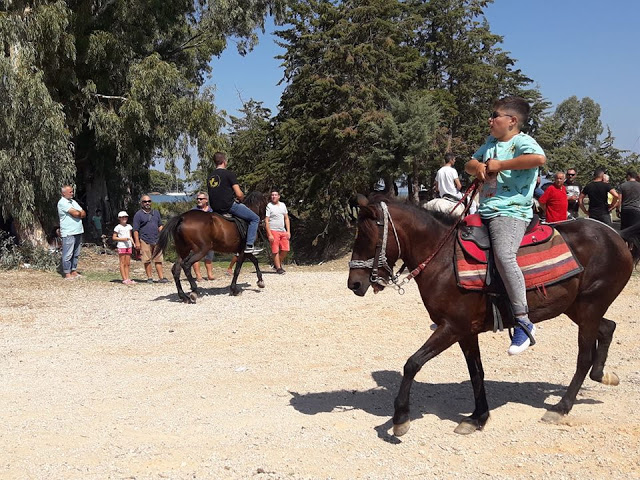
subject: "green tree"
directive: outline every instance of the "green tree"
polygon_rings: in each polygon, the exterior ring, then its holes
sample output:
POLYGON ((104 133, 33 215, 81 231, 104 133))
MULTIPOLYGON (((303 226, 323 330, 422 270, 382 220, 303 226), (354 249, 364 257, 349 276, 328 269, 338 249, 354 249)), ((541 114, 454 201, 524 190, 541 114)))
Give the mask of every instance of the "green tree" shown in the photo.
MULTIPOLYGON (((263 27, 265 13, 280 14, 285 0, 226 0, 221 2, 191 1, 159 2, 144 0, 99 0, 50 1, 42 0, 25 9, 25 2, 4 2, 0 8, 0 27, 2 34, 4 56, 11 66, 23 65, 41 85, 32 87, 30 92, 41 91, 46 104, 49 96, 52 123, 56 104, 64 108, 57 118, 64 119, 62 136, 56 139, 59 144, 72 144, 76 173, 77 193, 90 214, 100 206, 107 217, 149 186, 149 167, 158 162, 165 162, 167 171, 175 171, 175 160, 182 157, 186 166, 190 166, 190 148, 194 148, 203 162, 225 143, 219 132, 222 121, 215 108, 212 90, 202 88, 212 56, 221 54, 229 36, 239 37, 238 48, 243 54, 256 42, 255 29, 263 27)), ((70 177, 67 170, 48 179, 57 188, 70 177)), ((15 105, 20 93, 12 89, 10 103, 15 105)), ((18 186, 31 181, 32 177, 24 176, 16 181, 18 186)), ((17 124, 13 131, 28 133, 29 129, 17 124)), ((33 214, 47 216, 43 210, 32 210, 33 214)))
POLYGON ((244 103, 240 111, 242 115, 238 117, 232 116, 229 137, 230 142, 229 153, 231 166, 238 175, 240 181, 246 188, 251 190, 266 191, 271 188, 279 188, 282 181, 284 165, 274 154, 273 127, 270 109, 264 107, 262 102, 251 99, 244 103))
POLYGON ((162 193, 162 194, 174 191, 184 191, 184 181, 176 176, 168 173, 152 169, 149 171, 150 175, 150 191, 162 193))
POLYGON ((292 5, 285 20, 291 27, 277 33, 286 52, 281 56, 288 85, 283 93, 275 127, 277 156, 286 166, 283 173, 287 188, 301 208, 301 212, 309 215, 322 236, 346 216, 348 199, 353 193, 370 189, 377 173, 369 168, 375 145, 371 142, 371 133, 388 121, 391 98, 410 87, 417 65, 417 53, 406 44, 413 25, 402 4, 395 0, 353 0, 336 3, 322 0, 303 0, 292 5))
POLYGON ((64 4, 59 2, 42 6, 40 15, 33 15, 30 9, 22 5, 9 14, 0 7, 0 38, 3 54, 0 58, 0 165, 0 216, 7 220, 12 219, 21 240, 40 243, 44 240, 42 217, 55 217, 55 206, 60 196, 60 186, 73 181, 75 170, 73 159, 73 146, 70 141, 62 105, 53 99, 44 83, 45 73, 36 67, 45 54, 63 58, 74 58, 74 47, 62 33, 66 25, 64 21, 55 22, 58 11, 64 10, 64 4))
POLYGON ((549 105, 531 85, 532 80, 515 67, 515 60, 499 47, 502 37, 491 32, 489 24, 484 15, 484 10, 493 0, 432 0, 425 2, 416 0, 410 2, 414 14, 421 20, 412 44, 420 53, 423 63, 417 79, 417 87, 434 91, 442 113, 442 123, 446 133, 438 149, 433 151, 433 156, 441 158, 444 153, 452 150, 461 155, 469 155, 484 141, 488 133, 487 121, 492 103, 504 95, 521 95, 533 105, 529 129, 535 130, 544 111, 549 105))

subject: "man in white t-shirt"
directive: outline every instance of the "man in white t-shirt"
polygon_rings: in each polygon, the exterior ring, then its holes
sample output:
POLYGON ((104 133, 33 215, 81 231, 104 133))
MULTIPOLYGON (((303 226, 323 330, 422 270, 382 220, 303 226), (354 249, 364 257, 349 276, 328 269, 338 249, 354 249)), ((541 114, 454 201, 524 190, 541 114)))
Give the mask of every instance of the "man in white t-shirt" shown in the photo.
POLYGON ((278 191, 271 191, 270 202, 266 207, 265 224, 266 231, 274 258, 274 266, 278 274, 284 274, 285 272, 282 266, 287 253, 290 249, 290 223, 287 208, 284 203, 279 201, 280 197, 278 191))
POLYGON ((445 156, 445 165, 438 170, 435 179, 437 192, 440 198, 445 198, 445 195, 449 196, 458 200, 462 198, 461 187, 461 183, 459 179, 458 173, 453 166, 455 164, 456 156, 452 153, 447 153, 445 156))

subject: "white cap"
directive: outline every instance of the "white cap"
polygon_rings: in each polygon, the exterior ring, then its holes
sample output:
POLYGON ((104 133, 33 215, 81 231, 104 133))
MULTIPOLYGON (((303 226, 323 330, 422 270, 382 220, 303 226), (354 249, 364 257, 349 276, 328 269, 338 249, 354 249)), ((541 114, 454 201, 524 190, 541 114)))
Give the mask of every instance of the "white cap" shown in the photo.
POLYGON ((126 211, 120 211, 118 214, 118 218, 123 217, 129 217, 129 216, 126 211))

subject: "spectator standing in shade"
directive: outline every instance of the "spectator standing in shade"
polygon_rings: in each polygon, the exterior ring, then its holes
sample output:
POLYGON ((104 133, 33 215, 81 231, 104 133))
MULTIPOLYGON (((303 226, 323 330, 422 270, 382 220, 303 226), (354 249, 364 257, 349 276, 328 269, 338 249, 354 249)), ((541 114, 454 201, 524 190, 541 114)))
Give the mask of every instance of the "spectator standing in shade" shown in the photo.
POLYGON ((152 201, 149 195, 143 195, 140 200, 141 208, 134 216, 133 225, 133 233, 135 248, 141 252, 141 259, 143 263, 147 277, 147 283, 153 283, 151 261, 155 264, 159 283, 167 283, 168 281, 163 275, 163 255, 161 251, 152 259, 152 252, 158 240, 160 231, 162 230, 162 222, 160 214, 157 210, 152 209, 152 201))
POLYGON ((103 233, 101 210, 97 208, 95 215, 91 218, 92 222, 96 235, 97 239, 101 239, 103 233))
POLYGON ((57 205, 60 227, 60 235, 62 239, 62 256, 61 260, 62 271, 66 280, 73 280, 80 276, 77 271, 78 259, 81 251, 82 235, 84 231, 82 219, 86 218, 86 213, 73 197, 74 193, 73 187, 69 185, 65 185, 61 189, 62 196, 57 205))
POLYGON ((290 248, 290 224, 287 207, 283 202, 280 202, 280 196, 278 191, 272 189, 270 197, 270 203, 267 203, 265 219, 265 228, 271 247, 274 258, 274 266, 278 274, 284 274, 285 272, 282 265, 290 248))
MULTIPOLYGON (((209 205, 208 200, 208 195, 203 192, 199 192, 196 196, 197 205, 191 209, 194 210, 199 210, 208 213, 212 213, 213 211, 209 205)), ((205 265, 207 272, 207 280, 214 280, 214 277, 212 267, 212 262, 214 258, 214 251, 210 250, 204 258, 205 265)), ((194 272, 196 276, 196 281, 203 281, 204 279, 201 274, 200 269, 200 263, 199 261, 193 264, 194 272)))
POLYGON ((565 180, 565 174, 562 172, 556 172, 553 183, 548 186, 539 200, 539 204, 545 213, 546 222, 557 222, 567 220, 568 202, 568 198, 564 184, 565 180))
POLYGON ((119 256, 119 261, 120 271, 122 278, 122 283, 126 285, 133 285, 136 283, 130 279, 130 265, 133 242, 132 237, 132 226, 126 222, 128 222, 128 215, 126 211, 120 211, 118 214, 118 219, 119 223, 114 228, 112 236, 112 240, 117 242, 117 248, 119 256))
POLYGON ((606 224, 612 226, 610 213, 616 206, 619 196, 615 189, 612 188, 610 184, 604 181, 605 176, 605 172, 603 168, 597 168, 594 173, 593 180, 585 186, 580 195, 578 200, 580 209, 591 218, 606 224), (589 197, 589 211, 584 207, 584 198, 589 197), (608 204, 608 194, 611 194, 613 198, 612 204, 608 204))
POLYGON ((451 200, 458 200, 462 198, 461 188, 461 184, 458 173, 454 166, 456 159, 455 155, 452 153, 445 153, 445 165, 438 170, 435 180, 435 187, 440 198, 450 197, 451 200))
POLYGON ((616 209, 617 213, 621 220, 621 229, 624 229, 637 223, 640 222, 640 182, 637 181, 638 174, 635 170, 629 169, 626 174, 626 181, 619 186, 620 201, 616 209))
POLYGON ((565 188, 567 193, 568 205, 568 213, 571 218, 578 218, 579 214, 579 204, 578 200, 583 186, 577 182, 577 172, 575 168, 569 168, 566 173, 565 188))

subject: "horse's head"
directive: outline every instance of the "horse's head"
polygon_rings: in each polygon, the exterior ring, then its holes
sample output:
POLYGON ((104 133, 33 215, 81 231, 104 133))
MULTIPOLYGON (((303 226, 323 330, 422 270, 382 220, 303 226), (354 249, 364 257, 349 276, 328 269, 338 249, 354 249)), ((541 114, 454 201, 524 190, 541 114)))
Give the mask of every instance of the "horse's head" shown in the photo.
POLYGON ((246 195, 242 203, 246 206, 259 216, 261 220, 264 219, 266 211, 266 207, 269 201, 269 194, 265 194, 260 192, 254 191, 256 192, 251 192, 246 195))
POLYGON ((392 273, 392 268, 399 255, 399 245, 386 204, 376 202, 372 203, 365 197, 359 194, 358 199, 359 211, 356 236, 351 259, 349 263, 350 269, 348 280, 348 286, 356 295, 363 296, 371 285, 375 293, 383 289, 385 285, 389 283, 392 273))

